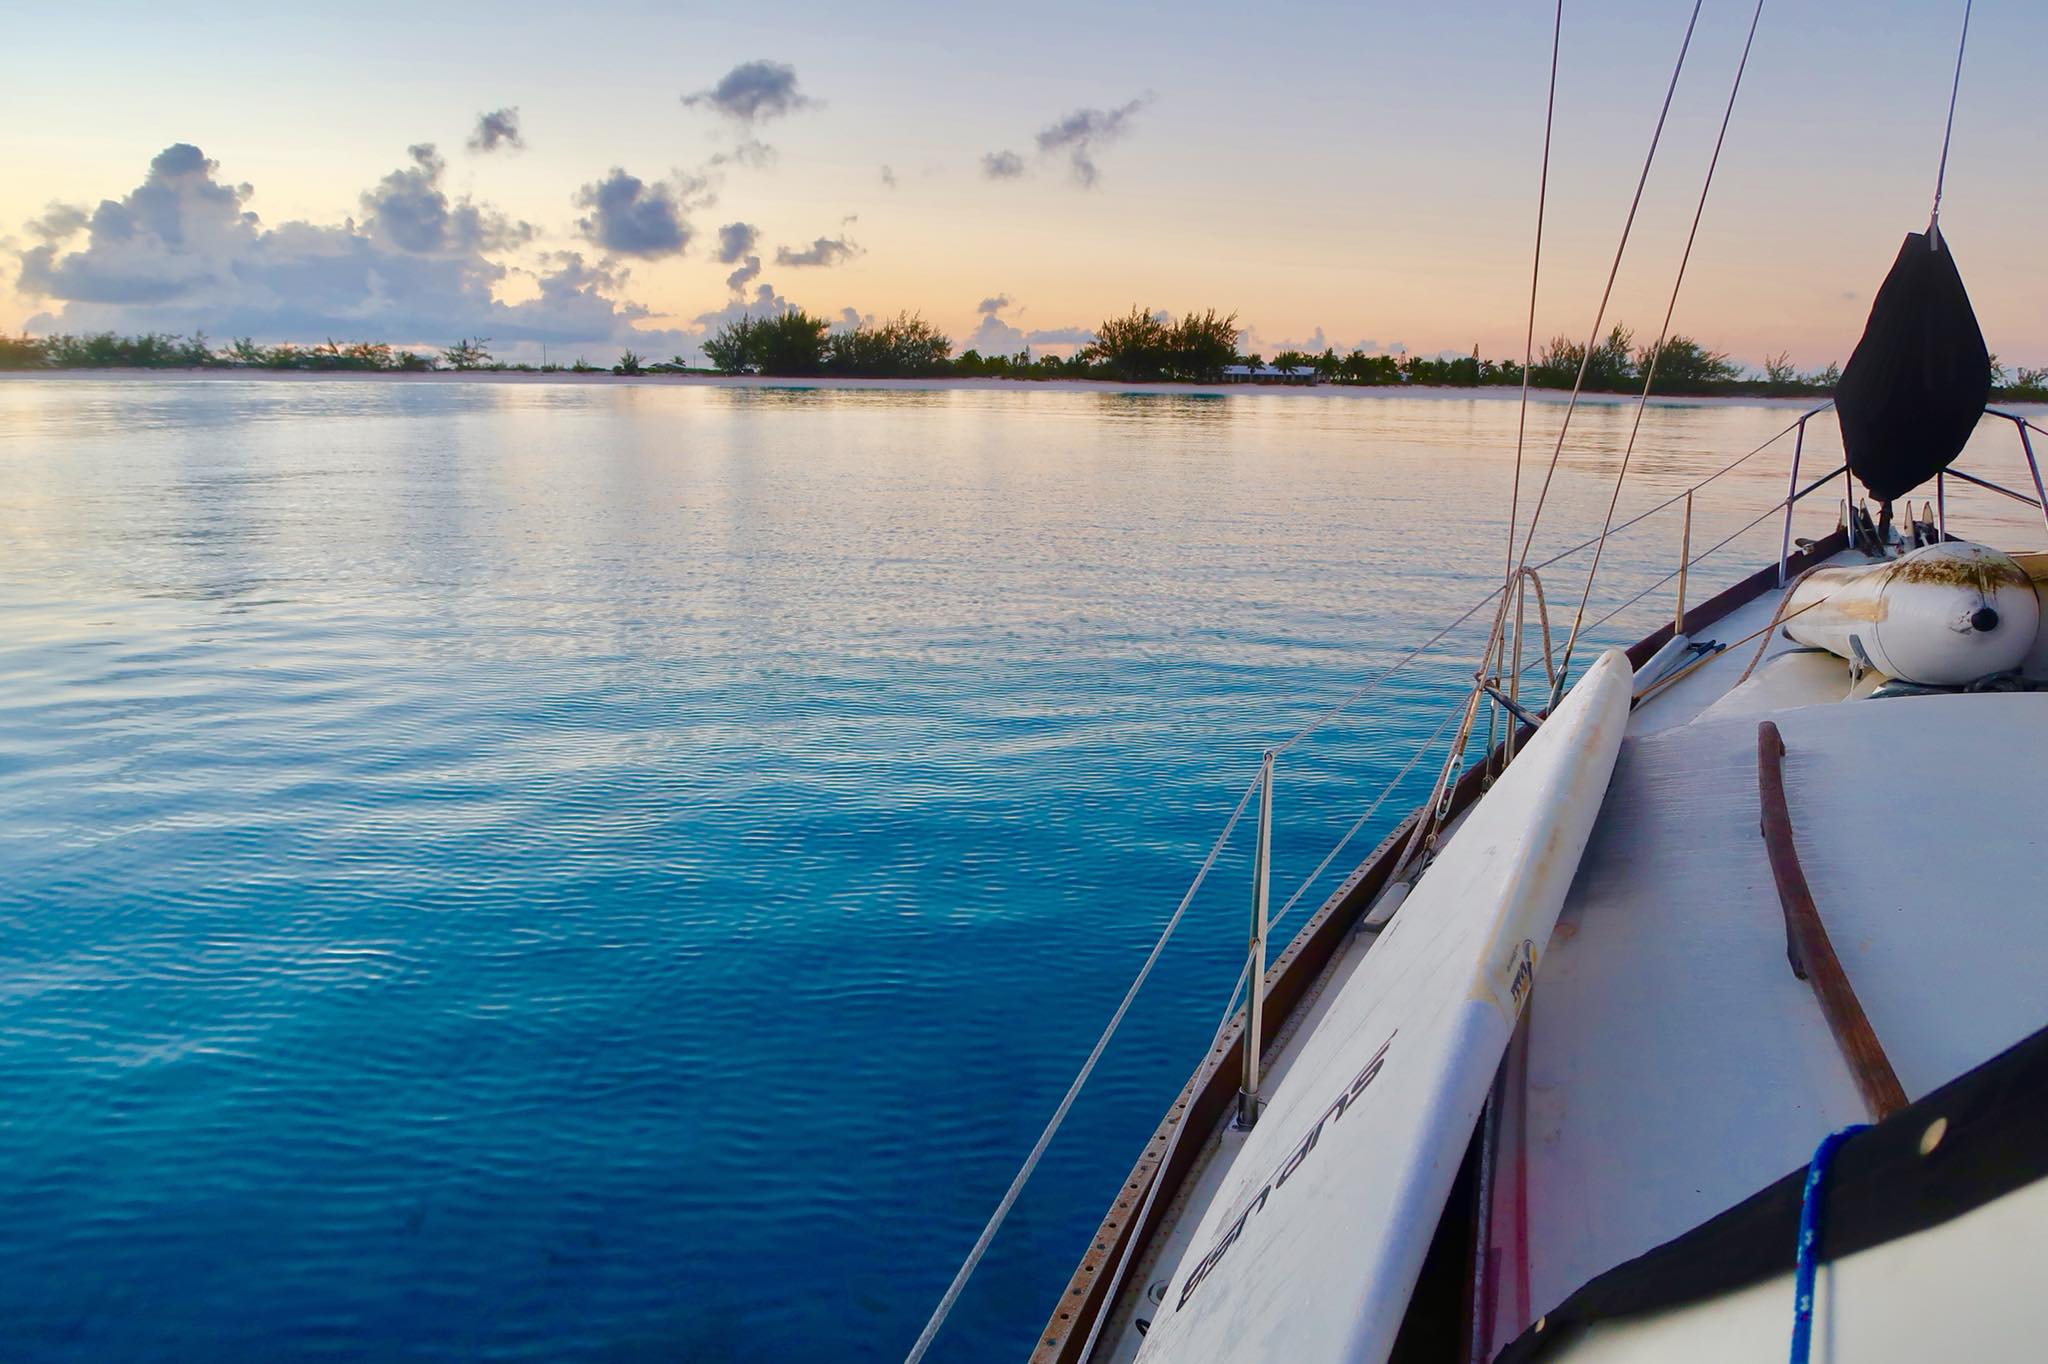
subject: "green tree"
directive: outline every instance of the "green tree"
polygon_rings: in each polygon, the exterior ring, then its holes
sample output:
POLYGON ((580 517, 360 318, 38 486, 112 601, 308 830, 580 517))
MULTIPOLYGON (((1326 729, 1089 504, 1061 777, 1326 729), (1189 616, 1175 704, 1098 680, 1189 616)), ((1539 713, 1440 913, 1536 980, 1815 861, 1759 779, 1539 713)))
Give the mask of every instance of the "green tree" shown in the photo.
POLYGON ((48 349, 45 341, 31 337, 25 333, 17 337, 0 336, 0 369, 39 369, 47 367, 49 363, 48 349))
POLYGON ((1096 330, 1096 339, 1080 352, 1088 361, 1100 363, 1113 377, 1128 381, 1148 381, 1163 377, 1166 371, 1168 348, 1168 328, 1149 310, 1134 306, 1128 316, 1106 319, 1096 330))
POLYGON ((823 367, 826 340, 830 325, 827 319, 812 315, 800 309, 793 309, 759 321, 755 333, 756 369, 764 375, 803 377, 819 374, 823 367))
POLYGON ((879 325, 863 323, 827 336, 822 364, 828 372, 861 377, 923 377, 947 372, 952 342, 918 314, 902 313, 897 318, 879 325))
POLYGON ((754 341, 756 324, 752 316, 742 316, 726 325, 703 343, 703 350, 712 367, 722 374, 734 375, 751 372, 757 365, 754 341))
POLYGON ((494 359, 488 348, 489 338, 478 337, 474 338, 464 338, 452 346, 445 348, 442 357, 451 368, 458 370, 472 370, 490 365, 494 359))
POLYGON ((1659 349, 1645 345, 1638 351, 1635 361, 1635 375, 1649 374, 1652 392, 1677 394, 1706 392, 1740 378, 1741 370, 1725 353, 1710 351, 1688 336, 1676 335, 1668 338, 1659 349))
POLYGON ((622 352, 619 362, 613 368, 613 373, 619 375, 638 375, 643 373, 643 361, 641 356, 628 348, 622 352))
POLYGON ((1176 378, 1196 382, 1213 382, 1221 378, 1224 367, 1234 361, 1237 342, 1242 334, 1235 313, 1219 317, 1212 308, 1198 314, 1190 310, 1164 332, 1164 372, 1176 378))

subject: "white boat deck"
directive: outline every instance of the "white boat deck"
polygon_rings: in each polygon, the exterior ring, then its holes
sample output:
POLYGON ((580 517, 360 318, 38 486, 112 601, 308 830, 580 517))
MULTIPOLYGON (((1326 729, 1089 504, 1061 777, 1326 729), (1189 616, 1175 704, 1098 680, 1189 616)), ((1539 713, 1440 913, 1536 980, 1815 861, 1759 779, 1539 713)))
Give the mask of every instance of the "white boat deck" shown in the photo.
MULTIPOLYGON (((1841 961, 1910 1099, 1923 1095, 2035 1031, 2048 1019, 2048 914, 2041 913, 2044 832, 2033 803, 2017 798, 2048 765, 2048 694, 1984 694, 1865 699, 1841 660, 1776 642, 1752 680, 1729 692, 1754 642, 1652 697, 1638 711, 1506 1070, 1489 1226, 1488 1339, 1496 1350, 1594 1276, 1683 1233, 1807 1161, 1826 1132, 1869 1118, 1809 983, 1794 976, 1787 961, 1784 918, 1759 831, 1757 724, 1771 718, 1786 742, 1785 786, 1801 862, 1841 961)), ((1737 639, 1769 621, 1776 593, 1716 624, 1716 637, 1737 639)))
MULTIPOLYGON (((1790 970, 1784 916, 1759 828, 1757 725, 1770 718, 1785 741, 1784 778, 1797 849, 1823 923, 1909 1099, 1919 1098, 2038 1030, 2048 1018, 2048 912, 2042 912, 2048 834, 2026 794, 2048 763, 2048 692, 1870 697, 1877 675, 1854 684, 1842 659, 1800 647, 1775 630, 1751 675, 1740 684, 1781 597, 1769 590, 1699 633, 1734 646, 1640 702, 1496 1090, 1475 1358, 1489 1358, 1592 1278, 1694 1228, 1806 1163, 1823 1135, 1870 1116, 1810 984, 1790 970)), ((1140 1331, 1244 1143, 1225 1121, 1204 1137, 1204 1152, 1135 1263, 1094 1358, 1130 1360, 1145 1341, 1140 1331)), ((1373 948, 1376 934, 1357 928, 1266 1054, 1267 1093, 1276 1093, 1373 948)), ((1600 1335, 1629 1358, 1648 1338, 1600 1335)), ((1470 818, 1469 810, 1446 831, 1447 848, 1470 818)))

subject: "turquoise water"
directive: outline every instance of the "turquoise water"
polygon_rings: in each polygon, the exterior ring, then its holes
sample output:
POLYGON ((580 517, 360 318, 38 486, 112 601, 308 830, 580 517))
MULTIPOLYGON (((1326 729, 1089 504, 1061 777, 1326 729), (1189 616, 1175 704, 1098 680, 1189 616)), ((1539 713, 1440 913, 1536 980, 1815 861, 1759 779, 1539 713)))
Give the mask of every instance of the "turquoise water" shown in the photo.
MULTIPOLYGON (((0 382, 0 1265, 7 1359, 886 1360, 900 1358, 1180 894, 1261 751, 1469 603, 1498 570, 1515 405, 1495 399, 859 391, 162 379, 0 382)), ((956 1314, 936 1358, 1012 1358, 1027 1349, 1108 1198, 1211 1029, 1241 946, 1247 847, 1234 842, 956 1314)), ((1471 664, 1469 631, 1286 756, 1278 778, 1275 896, 1286 897, 1440 716, 1471 664)), ((1653 410, 1623 515, 1752 446, 1797 410, 1731 405, 1653 410)), ((1586 411, 1551 500, 1552 548, 1596 527, 1626 411, 1586 411)), ((1775 453, 1701 497, 1696 550, 1783 492, 1775 453)), ((1678 526, 1667 512, 1612 553, 1595 605, 1616 601, 1672 564, 1678 526)), ((1768 525, 1694 575, 1718 586, 1776 552, 1768 525)), ((1304 901, 1310 907, 1401 813, 1393 801, 1304 901)), ((1671 608, 1667 589, 1598 633, 1633 639, 1671 608)))

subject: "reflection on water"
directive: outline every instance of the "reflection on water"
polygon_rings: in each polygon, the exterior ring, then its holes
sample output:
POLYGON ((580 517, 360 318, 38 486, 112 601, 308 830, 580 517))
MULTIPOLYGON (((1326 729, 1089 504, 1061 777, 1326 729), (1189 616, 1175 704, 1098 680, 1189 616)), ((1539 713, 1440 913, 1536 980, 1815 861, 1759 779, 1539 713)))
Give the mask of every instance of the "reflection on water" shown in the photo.
MULTIPOLYGON (((0 382, 0 1086, 9 1098, 0 1133, 0 1311, 13 1360, 197 1358, 892 1359, 900 1356, 1173 903, 1259 752, 1487 590, 1501 560, 1513 401, 1325 396, 193 381, 0 382)), ((1232 848, 948 1329, 946 1358, 1012 1357, 1027 1343, 1235 975, 1246 849, 1232 848)), ((1465 634, 1285 759, 1279 779, 1276 891, 1289 893, 1449 705, 1472 643, 1465 634)), ((1652 504, 1791 421, 1796 408, 1712 404, 1652 410, 1621 514, 1652 504)), ((1538 543, 1539 558, 1595 527, 1631 413, 1603 402, 1580 411, 1538 543)), ((1693 543, 1711 543, 1783 492, 1784 459, 1774 452, 1701 495, 1693 543)), ((1678 530, 1668 511, 1610 552, 1596 610, 1669 570, 1678 530)), ((1775 551, 1766 523, 1693 578, 1728 582, 1775 551)), ((1633 638, 1670 609, 1662 591, 1597 633, 1633 638)), ((1806 445, 1816 475, 1840 458, 1825 421, 1806 445)), ((2013 457, 1994 432, 1971 460, 2009 474, 2013 457)), ((1541 403, 1531 448, 1546 453, 1558 407, 1541 403)), ((1951 499, 1958 525, 1985 524, 1977 495, 1951 499)))

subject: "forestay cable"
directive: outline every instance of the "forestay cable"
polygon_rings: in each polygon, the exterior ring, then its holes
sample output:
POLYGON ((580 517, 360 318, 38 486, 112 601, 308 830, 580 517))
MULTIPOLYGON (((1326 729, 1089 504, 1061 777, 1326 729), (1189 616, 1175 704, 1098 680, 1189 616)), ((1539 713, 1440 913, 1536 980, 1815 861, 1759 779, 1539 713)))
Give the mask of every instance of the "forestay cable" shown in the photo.
POLYGON ((1938 217, 1945 178, 1946 163, 1948 158, 1966 46, 1973 0, 1965 0, 1965 9, 1946 122, 1928 231, 1931 246, 1939 244, 1938 217))

